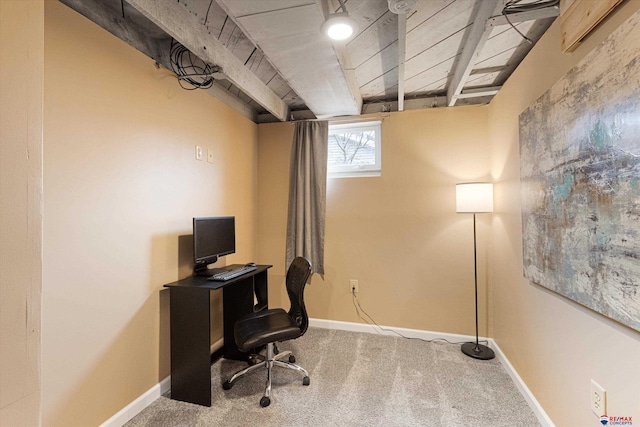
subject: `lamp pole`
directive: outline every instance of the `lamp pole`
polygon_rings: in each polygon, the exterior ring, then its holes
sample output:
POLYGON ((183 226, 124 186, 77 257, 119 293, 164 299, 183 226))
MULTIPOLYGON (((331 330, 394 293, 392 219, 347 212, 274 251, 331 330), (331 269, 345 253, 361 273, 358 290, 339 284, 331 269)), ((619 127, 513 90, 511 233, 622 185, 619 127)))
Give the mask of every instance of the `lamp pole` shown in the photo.
POLYGON ((490 183, 475 182, 471 183, 462 183, 456 185, 456 211, 459 213, 473 213, 473 234, 474 256, 474 280, 475 302, 475 342, 469 342, 462 344, 461 350, 464 354, 477 359, 486 360, 493 359, 495 355, 492 349, 479 343, 478 297, 478 279, 477 256, 477 240, 476 217, 476 213, 484 213, 493 212, 493 185, 490 183))

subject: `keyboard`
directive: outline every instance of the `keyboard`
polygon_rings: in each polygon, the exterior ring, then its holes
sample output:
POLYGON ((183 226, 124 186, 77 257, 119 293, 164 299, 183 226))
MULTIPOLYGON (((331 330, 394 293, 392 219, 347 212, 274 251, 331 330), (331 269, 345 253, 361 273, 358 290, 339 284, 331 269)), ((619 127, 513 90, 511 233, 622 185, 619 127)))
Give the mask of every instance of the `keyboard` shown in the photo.
POLYGON ((220 281, 226 281, 242 275, 255 270, 258 268, 255 266, 244 266, 239 268, 225 271, 215 274, 207 280, 220 281))

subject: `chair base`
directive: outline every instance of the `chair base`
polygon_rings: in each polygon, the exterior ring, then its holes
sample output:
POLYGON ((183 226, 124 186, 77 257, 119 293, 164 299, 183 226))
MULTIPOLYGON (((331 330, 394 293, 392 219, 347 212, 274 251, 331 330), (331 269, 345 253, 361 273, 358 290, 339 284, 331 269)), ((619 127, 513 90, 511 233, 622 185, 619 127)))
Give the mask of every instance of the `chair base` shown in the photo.
POLYGON ((267 380, 264 394, 260 401, 260 405, 263 407, 269 406, 270 402, 272 375, 273 366, 277 366, 298 371, 304 374, 303 383, 306 386, 310 384, 309 374, 305 369, 294 363, 295 359, 290 351, 285 351, 275 354, 275 343, 268 343, 266 347, 266 356, 258 355, 254 355, 254 357, 263 360, 237 372, 228 380, 223 383, 223 390, 229 390, 237 380, 249 373, 263 367, 267 367, 267 380), (282 361, 282 359, 286 357, 290 358, 288 362, 282 361))

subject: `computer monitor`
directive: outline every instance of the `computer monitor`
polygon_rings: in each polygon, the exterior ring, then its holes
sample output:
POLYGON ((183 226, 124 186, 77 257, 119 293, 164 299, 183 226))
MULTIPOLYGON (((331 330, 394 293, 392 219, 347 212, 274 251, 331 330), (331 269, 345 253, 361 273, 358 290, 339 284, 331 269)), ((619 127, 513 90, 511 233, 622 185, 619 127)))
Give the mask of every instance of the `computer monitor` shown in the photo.
POLYGON ((208 265, 217 261, 218 257, 235 253, 235 217, 228 216, 226 217, 205 217, 193 218, 194 267, 194 274, 208 276, 214 274, 208 269, 208 265))

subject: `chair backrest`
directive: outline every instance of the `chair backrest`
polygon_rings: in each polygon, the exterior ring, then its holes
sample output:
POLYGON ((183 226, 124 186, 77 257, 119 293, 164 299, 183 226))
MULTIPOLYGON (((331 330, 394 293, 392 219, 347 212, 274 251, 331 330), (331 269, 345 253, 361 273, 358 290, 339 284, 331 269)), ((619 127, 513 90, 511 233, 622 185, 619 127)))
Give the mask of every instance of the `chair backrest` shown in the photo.
POLYGON ((304 302, 304 290, 307 282, 311 274, 311 264, 305 257, 296 257, 292 262, 287 272, 286 281, 287 292, 290 299, 291 307, 289 311, 289 315, 300 328, 302 335, 307 331, 309 321, 304 302))

